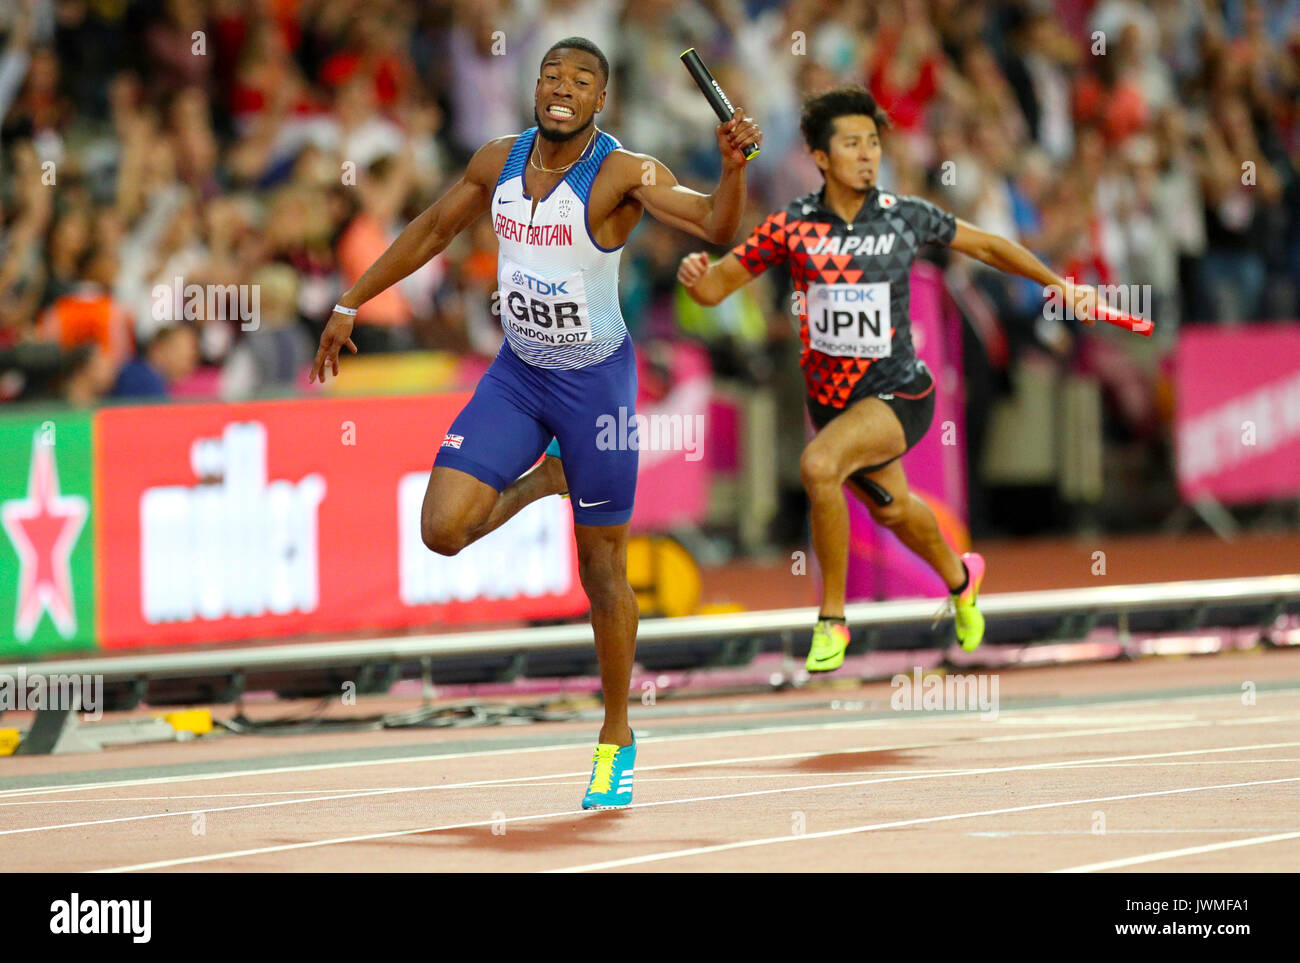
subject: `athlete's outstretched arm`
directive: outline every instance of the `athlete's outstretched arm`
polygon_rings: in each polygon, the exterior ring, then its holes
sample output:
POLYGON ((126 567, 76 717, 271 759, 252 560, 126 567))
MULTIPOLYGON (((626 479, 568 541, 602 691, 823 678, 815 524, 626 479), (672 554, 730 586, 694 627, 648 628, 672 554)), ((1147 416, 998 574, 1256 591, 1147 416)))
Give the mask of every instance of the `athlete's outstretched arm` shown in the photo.
POLYGON ((761 142, 762 134, 758 125, 738 107, 732 119, 717 127, 716 134, 722 158, 722 172, 718 185, 712 194, 706 195, 681 186, 669 169, 656 159, 647 155, 628 154, 635 165, 629 165, 628 194, 643 205, 644 209, 658 220, 682 229, 711 243, 725 244, 730 242, 739 226, 746 198, 744 146, 761 142))
POLYGON ((710 263, 707 253, 697 252, 685 256, 680 263, 677 277, 693 300, 704 306, 716 305, 754 278, 735 255, 730 253, 717 261, 710 263))
MULTIPOLYGON (((503 165, 511 138, 506 137, 489 142, 474 155, 462 177, 438 200, 413 220, 338 302, 342 307, 355 309, 421 267, 444 249, 467 226, 489 210, 494 185, 503 165)), ((350 338, 355 318, 334 312, 322 333, 320 346, 308 380, 324 381, 327 366, 337 377, 339 351, 346 344, 354 354, 357 350, 350 338)))
POLYGON ((1089 325, 1094 324, 1095 296, 1085 285, 1078 285, 1058 275, 1020 244, 998 235, 983 231, 967 222, 957 218, 957 230, 949 246, 954 250, 966 254, 1002 271, 1030 279, 1050 288, 1060 289, 1066 304, 1073 308, 1078 319, 1089 325))

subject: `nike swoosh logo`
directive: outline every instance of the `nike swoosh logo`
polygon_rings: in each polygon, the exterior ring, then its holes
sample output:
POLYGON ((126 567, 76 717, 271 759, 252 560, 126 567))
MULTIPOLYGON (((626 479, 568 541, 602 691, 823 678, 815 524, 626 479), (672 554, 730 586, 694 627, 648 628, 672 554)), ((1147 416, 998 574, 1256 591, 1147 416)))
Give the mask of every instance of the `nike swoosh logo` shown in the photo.
POLYGON ((579 498, 579 506, 583 508, 594 507, 608 503, 610 500, 605 500, 596 502, 588 503, 579 498))
POLYGON ((503 206, 510 203, 513 203, 518 200, 518 198, 512 199, 501 199, 499 198, 497 202, 499 206, 503 206))

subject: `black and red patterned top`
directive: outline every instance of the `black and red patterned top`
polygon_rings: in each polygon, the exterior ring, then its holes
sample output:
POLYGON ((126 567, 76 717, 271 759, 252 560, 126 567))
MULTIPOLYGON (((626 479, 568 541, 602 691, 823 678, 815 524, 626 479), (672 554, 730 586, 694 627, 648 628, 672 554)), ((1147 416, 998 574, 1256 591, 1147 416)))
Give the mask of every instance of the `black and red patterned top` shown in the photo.
POLYGON ((956 217, 921 198, 871 189, 851 225, 823 204, 822 191, 812 192, 766 218, 745 241, 731 251, 754 276, 775 265, 788 264, 799 299, 801 358, 809 400, 823 407, 840 408, 859 397, 891 391, 917 376, 919 363, 911 339, 909 276, 912 264, 924 244, 950 244, 956 232, 956 217))

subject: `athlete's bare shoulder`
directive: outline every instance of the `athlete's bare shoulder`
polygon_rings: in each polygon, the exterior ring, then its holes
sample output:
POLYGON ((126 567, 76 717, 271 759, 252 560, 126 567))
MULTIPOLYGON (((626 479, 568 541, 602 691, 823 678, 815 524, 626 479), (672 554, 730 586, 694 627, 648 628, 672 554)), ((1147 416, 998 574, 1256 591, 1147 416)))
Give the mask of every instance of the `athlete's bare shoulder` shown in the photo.
POLYGON ((641 154, 621 146, 610 151, 609 155, 609 162, 624 166, 630 163, 639 163, 645 160, 652 159, 647 155, 641 154))
POLYGON ((622 146, 611 151, 602 170, 609 169, 614 182, 625 189, 629 189, 641 183, 647 183, 645 176, 647 171, 656 171, 663 166, 657 159, 650 155, 636 152, 622 146))
POLYGON ((605 207, 634 207, 639 210, 641 204, 639 190, 648 187, 673 187, 678 183, 671 171, 660 161, 651 155, 637 152, 621 147, 611 151, 603 163, 593 191, 593 209, 597 211, 605 207))
POLYGON ((465 180, 488 187, 494 186, 499 178, 512 148, 520 135, 513 134, 496 138, 486 143, 476 151, 466 168, 465 180))

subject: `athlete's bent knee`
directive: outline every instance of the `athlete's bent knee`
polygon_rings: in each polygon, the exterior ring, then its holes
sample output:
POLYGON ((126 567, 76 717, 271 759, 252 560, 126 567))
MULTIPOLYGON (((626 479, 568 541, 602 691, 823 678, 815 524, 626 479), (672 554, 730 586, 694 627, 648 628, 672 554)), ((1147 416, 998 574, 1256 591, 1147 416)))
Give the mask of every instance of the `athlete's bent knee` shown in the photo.
POLYGON ((421 535, 425 546, 437 554, 450 557, 459 553, 469 542, 469 533, 461 526, 450 520, 424 517, 421 523, 421 535))
POLYGON ((804 451, 800 459, 800 474, 804 486, 810 493, 813 489, 829 486, 837 486, 840 481, 836 460, 831 454, 820 449, 809 448, 804 451))

